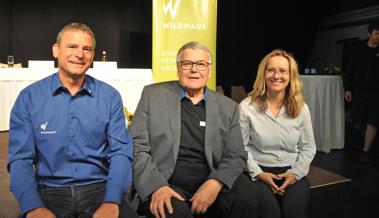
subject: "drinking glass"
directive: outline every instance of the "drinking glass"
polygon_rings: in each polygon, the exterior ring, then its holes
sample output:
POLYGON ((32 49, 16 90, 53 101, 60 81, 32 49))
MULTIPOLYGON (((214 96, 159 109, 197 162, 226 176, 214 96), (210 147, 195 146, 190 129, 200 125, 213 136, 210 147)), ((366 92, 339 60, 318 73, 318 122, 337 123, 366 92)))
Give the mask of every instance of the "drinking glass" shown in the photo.
POLYGON ((14 64, 14 56, 12 55, 8 55, 7 60, 8 67, 12 68, 14 64))

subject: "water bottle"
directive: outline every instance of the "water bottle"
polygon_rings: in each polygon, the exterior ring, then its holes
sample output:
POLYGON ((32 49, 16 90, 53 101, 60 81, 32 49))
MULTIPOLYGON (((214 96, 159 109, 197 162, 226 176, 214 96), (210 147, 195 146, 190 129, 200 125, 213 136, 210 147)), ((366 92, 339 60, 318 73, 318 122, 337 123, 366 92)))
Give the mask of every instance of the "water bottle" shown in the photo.
POLYGON ((107 61, 107 56, 106 51, 102 51, 101 60, 102 61, 107 61))

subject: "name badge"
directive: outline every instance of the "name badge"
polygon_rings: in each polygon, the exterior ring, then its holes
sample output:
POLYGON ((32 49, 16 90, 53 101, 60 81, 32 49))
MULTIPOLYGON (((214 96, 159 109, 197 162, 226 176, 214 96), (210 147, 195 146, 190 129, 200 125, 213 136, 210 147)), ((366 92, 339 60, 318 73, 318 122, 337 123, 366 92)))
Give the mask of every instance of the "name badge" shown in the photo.
POLYGON ((200 125, 201 127, 205 127, 206 126, 206 122, 204 121, 200 121, 200 125))

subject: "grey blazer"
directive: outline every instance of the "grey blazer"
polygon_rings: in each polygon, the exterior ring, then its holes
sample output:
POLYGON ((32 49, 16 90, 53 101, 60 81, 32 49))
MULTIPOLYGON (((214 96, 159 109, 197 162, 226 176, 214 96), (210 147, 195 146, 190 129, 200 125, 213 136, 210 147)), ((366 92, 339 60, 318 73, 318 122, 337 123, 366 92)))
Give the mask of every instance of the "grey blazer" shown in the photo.
MULTIPOLYGON (((149 85, 144 87, 141 97, 134 115, 130 130, 133 137, 134 149, 134 163, 133 167, 134 179, 134 186, 141 200, 144 200, 156 190, 160 187, 168 185, 168 181, 172 174, 174 169, 178 154, 180 142, 180 128, 181 124, 180 113, 180 101, 179 96, 180 86, 177 80, 149 85)), ((212 178, 216 179, 224 184, 223 192, 229 190, 232 186, 237 177, 241 174, 246 167, 246 154, 243 147, 243 143, 239 121, 239 109, 237 103, 230 99, 218 93, 208 89, 208 97, 206 101, 205 156, 211 171, 208 178, 212 178)))

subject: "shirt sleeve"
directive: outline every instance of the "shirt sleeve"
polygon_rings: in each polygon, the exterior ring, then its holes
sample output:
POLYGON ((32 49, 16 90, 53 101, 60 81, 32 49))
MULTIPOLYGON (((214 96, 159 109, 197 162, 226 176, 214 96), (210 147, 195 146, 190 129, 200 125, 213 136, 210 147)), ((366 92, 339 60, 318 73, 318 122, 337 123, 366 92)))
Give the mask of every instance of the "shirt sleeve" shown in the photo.
POLYGON ((17 200, 20 206, 20 211, 22 215, 35 208, 44 207, 40 196, 37 190, 37 184, 33 165, 37 162, 33 130, 28 110, 27 103, 23 96, 24 92, 21 92, 15 103, 11 113, 10 124, 9 139, 8 162, 7 168, 10 173, 10 190, 17 200))
POLYGON ((256 161, 254 160, 253 156, 253 152, 249 144, 249 137, 251 129, 250 128, 250 118, 247 112, 246 111, 247 106, 244 102, 240 104, 240 125, 244 144, 246 152, 247 152, 247 165, 248 173, 254 181, 256 176, 263 172, 256 161))
POLYGON ((132 168, 133 146, 132 139, 126 127, 125 116, 123 110, 123 105, 121 97, 118 93, 112 100, 112 108, 110 122, 106 133, 108 138, 109 148, 108 156, 109 166, 109 171, 107 180, 106 185, 106 191, 103 202, 111 202, 116 203, 120 205, 122 201, 122 197, 127 191, 131 184, 132 180, 132 168))
POLYGON ((315 155, 316 151, 316 146, 314 138, 313 130, 310 112, 308 106, 304 103, 303 112, 304 119, 301 126, 301 134, 298 146, 299 151, 297 160, 295 162, 291 167, 290 172, 294 173, 297 179, 298 180, 302 178, 307 175, 309 171, 309 167, 315 155))

